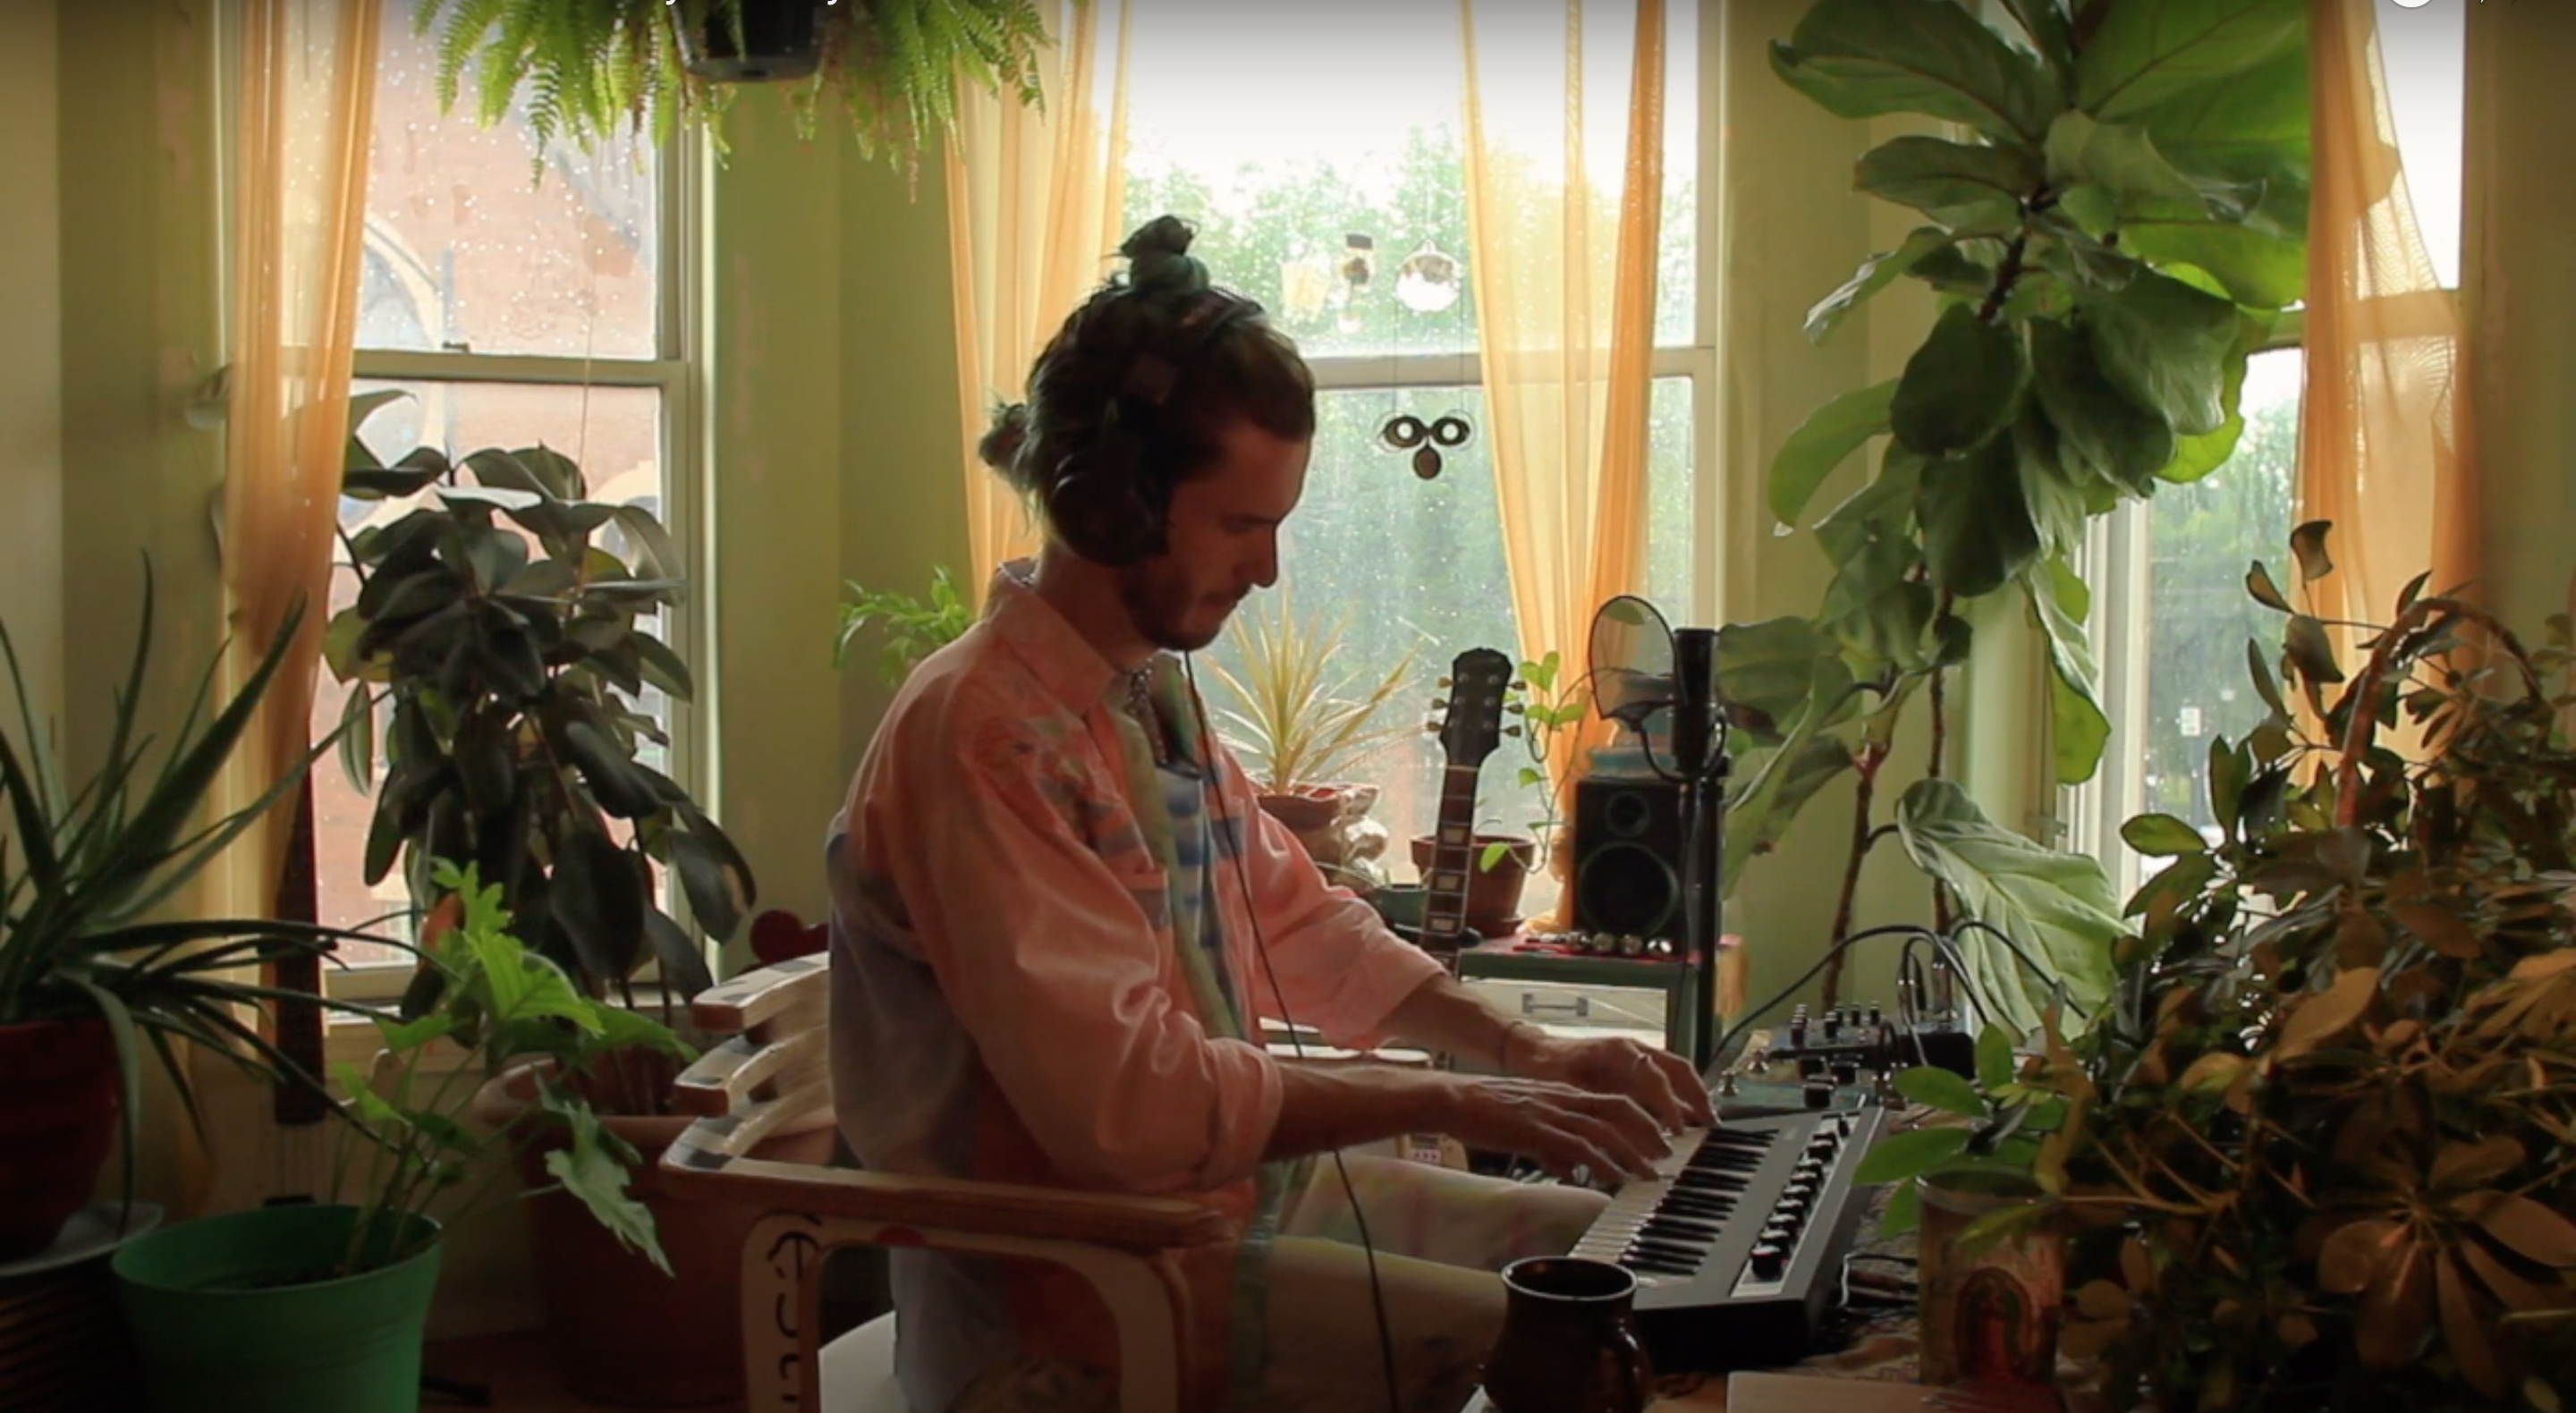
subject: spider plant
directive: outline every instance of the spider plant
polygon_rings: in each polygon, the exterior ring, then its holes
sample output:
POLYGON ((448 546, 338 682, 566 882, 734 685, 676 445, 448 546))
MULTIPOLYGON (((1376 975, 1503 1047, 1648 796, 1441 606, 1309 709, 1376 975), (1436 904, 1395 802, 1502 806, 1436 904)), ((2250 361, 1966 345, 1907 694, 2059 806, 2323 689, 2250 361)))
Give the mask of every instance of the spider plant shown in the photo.
POLYGON ((1341 783, 1349 770, 1414 729, 1411 721, 1381 722, 1379 714, 1406 684, 1418 654, 1410 650, 1371 685, 1353 693, 1354 676, 1332 671, 1342 649, 1351 615, 1324 625, 1301 619, 1284 591, 1268 607, 1239 616, 1229 631, 1241 663, 1240 675, 1211 660, 1210 669, 1242 709, 1220 708, 1228 744, 1246 759, 1246 768, 1262 790, 1284 794, 1303 786, 1341 783))
POLYGON ((208 718, 214 666, 201 677, 190 708, 152 769, 153 737, 138 729, 142 689, 152 650, 154 591, 148 559, 144 566, 141 623, 129 671, 115 695, 107 745, 96 772, 74 790, 67 788, 55 747, 38 724, 14 645, 0 624, 0 646, 17 706, 19 740, 0 729, 0 795, 9 832, 0 839, 0 1025, 96 1020, 106 1026, 114 1045, 130 1197, 146 1045, 158 1055, 193 1123, 203 1132, 179 1041, 194 1042, 266 1079, 312 1080, 240 1013, 284 994, 253 981, 265 963, 328 953, 339 939, 365 936, 343 929, 260 918, 210 918, 166 913, 164 904, 297 784, 313 755, 296 762, 252 802, 207 824, 198 822, 206 796, 296 640, 293 613, 239 692, 208 718))

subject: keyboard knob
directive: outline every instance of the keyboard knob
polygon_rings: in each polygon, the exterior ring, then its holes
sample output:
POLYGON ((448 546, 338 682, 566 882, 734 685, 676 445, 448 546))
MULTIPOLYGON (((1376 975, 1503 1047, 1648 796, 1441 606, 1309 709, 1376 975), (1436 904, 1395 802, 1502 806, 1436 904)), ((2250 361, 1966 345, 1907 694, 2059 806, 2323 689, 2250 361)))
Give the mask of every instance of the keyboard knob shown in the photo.
POLYGON ((1803 1096, 1805 1107, 1812 1110, 1823 1110, 1831 1105, 1833 1098, 1833 1086, 1822 1081, 1811 1081, 1805 1085, 1803 1096))
POLYGON ((1838 1086, 1852 1086, 1858 1083, 1858 1068, 1856 1063, 1849 1061, 1837 1061, 1831 1067, 1832 1078, 1838 1086))
POLYGON ((1755 1245, 1750 1253, 1749 1260, 1751 1271, 1756 1279, 1767 1281, 1779 1279, 1785 1271, 1786 1253, 1781 1247, 1769 1244, 1755 1245))
POLYGON ((1867 1024, 1874 1028, 1882 1024, 1883 1020, 1883 1012, 1880 1003, 1873 1002, 1867 1006, 1867 1024))
POLYGON ((1836 1140, 1829 1131, 1820 1130, 1816 1137, 1811 1139, 1807 1147, 1808 1154, 1819 1160, 1830 1158, 1837 1148, 1836 1140))
POLYGON ((1842 1017, 1838 1011, 1829 1013, 1822 1019, 1822 1036, 1829 1041, 1839 1038, 1842 1025, 1842 1017))

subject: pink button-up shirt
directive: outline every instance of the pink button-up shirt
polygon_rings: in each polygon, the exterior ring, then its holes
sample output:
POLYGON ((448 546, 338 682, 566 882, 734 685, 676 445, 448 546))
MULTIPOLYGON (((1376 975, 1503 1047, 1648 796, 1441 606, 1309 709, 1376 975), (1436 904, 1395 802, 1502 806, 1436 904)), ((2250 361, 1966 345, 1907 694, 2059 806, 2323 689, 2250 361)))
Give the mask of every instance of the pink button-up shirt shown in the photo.
MULTIPOLYGON (((1258 808, 1245 774, 1211 735, 1174 658, 1154 663, 1154 695, 1174 731, 1175 768, 1158 769, 1147 737, 1127 710, 1127 680, 1023 583, 1022 566, 995 575, 985 618, 913 671, 879 728, 832 834, 833 1082, 838 1120, 863 1164, 876 1169, 1197 1198, 1236 1218, 1241 1238, 1190 1268, 1201 1384, 1192 1406, 1214 1406, 1229 1372, 1258 1367, 1260 1266, 1288 1174, 1261 1161, 1282 1102, 1279 1070, 1243 1010, 1318 1027, 1333 1044, 1370 1046, 1389 1011, 1441 969, 1388 931, 1367 903, 1326 883, 1287 829, 1258 808)), ((1106 1316, 1087 1287, 1052 1266, 1014 1266, 931 1251, 895 1252, 900 1376, 913 1407, 943 1410, 975 1375, 1026 1353, 1114 1366, 1106 1316)))

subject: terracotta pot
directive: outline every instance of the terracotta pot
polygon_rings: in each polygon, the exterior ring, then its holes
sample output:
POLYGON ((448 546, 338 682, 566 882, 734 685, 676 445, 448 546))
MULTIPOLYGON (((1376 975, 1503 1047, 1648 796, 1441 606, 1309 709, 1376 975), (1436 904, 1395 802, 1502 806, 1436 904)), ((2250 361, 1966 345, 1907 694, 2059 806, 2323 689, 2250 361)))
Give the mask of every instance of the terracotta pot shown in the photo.
MULTIPOLYGON (((1481 833, 1474 835, 1468 854, 1468 882, 1463 923, 1489 940, 1517 932, 1524 923, 1518 909, 1527 874, 1535 859, 1535 843, 1525 837, 1481 833), (1491 868, 1478 867, 1487 846, 1497 843, 1510 846, 1491 868)), ((1434 836, 1418 835, 1411 840, 1411 854, 1417 870, 1428 874, 1438 845, 1434 836)))
POLYGON ((112 1149, 120 1106, 120 1085, 112 1033, 102 1019, 0 1024, 0 1262, 39 1254, 51 1247, 65 1222, 89 1203, 101 1168, 112 1149))
MULTIPOLYGON (((758 1210, 747 1205, 679 1199, 661 1188, 658 1165, 662 1154, 692 1120, 684 1116, 609 1114, 603 1124, 641 1155, 628 1191, 650 1210, 672 1273, 667 1276, 598 1223, 576 1199, 559 1191, 529 1199, 534 1263, 561 1372, 574 1393, 594 1402, 627 1407, 679 1407, 738 1400, 744 1396, 740 1311, 740 1280, 744 1245, 758 1210)), ((475 1098, 475 1117, 495 1127, 513 1121, 535 1102, 535 1067, 522 1067, 488 1082, 475 1098)), ((820 1164, 831 1158, 835 1133, 827 1110, 754 1150, 758 1157, 820 1164)), ((517 1155, 522 1181, 532 1188, 550 1185, 544 1155, 564 1145, 559 1129, 523 1147, 517 1155)), ((655 1066, 666 1091, 671 1066, 655 1066)))

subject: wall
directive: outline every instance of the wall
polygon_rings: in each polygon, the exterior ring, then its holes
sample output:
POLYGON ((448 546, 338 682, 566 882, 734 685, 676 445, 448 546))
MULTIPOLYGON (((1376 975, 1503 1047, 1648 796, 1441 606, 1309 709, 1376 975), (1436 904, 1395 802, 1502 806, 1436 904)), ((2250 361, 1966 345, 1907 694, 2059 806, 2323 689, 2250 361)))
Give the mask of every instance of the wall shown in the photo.
MULTIPOLYGON (((0 623, 5 621, 39 721, 55 718, 60 711, 63 644, 62 308, 59 278, 61 216, 57 148, 56 20, 50 4, 0 5, 0 127, 18 138, 0 150, 0 202, 11 214, 0 230, 0 502, 9 508, 0 525, 0 623)), ((19 723, 12 703, 0 721, 14 739, 19 723)))
POLYGON ((727 125, 732 152, 714 182, 713 480, 710 517, 715 559, 717 734, 724 822, 760 879, 762 902, 818 921, 826 911, 823 838, 886 698, 865 660, 837 675, 829 662, 844 581, 926 587, 932 563, 962 564, 965 550, 945 248, 944 190, 936 160, 925 161, 913 186, 900 171, 861 158, 844 133, 802 141, 779 106, 748 94, 727 125))
MULTIPOLYGON (((219 484, 221 433, 188 427, 184 413, 191 391, 221 360, 212 0, 164 0, 150 5, 65 3, 57 9, 60 199, 62 692, 66 774, 75 780, 96 767, 112 719, 111 696, 133 653, 142 599, 141 556, 149 555, 157 593, 153 665, 139 704, 144 729, 166 732, 181 716, 223 632, 211 502, 219 484)), ((148 1124, 141 1169, 147 1193, 171 1199, 186 1194, 181 1126, 174 1117, 148 1124)), ((159 1095, 151 1112, 176 1116, 159 1095)))

